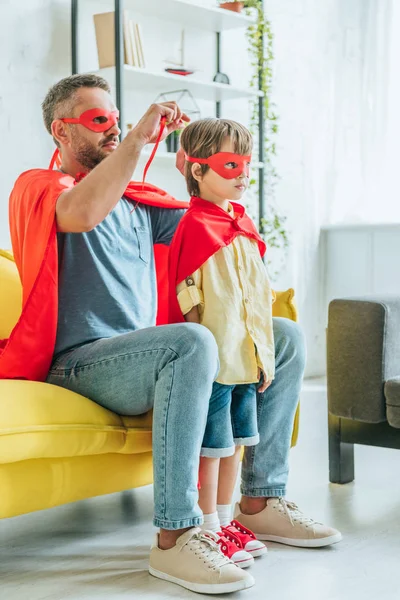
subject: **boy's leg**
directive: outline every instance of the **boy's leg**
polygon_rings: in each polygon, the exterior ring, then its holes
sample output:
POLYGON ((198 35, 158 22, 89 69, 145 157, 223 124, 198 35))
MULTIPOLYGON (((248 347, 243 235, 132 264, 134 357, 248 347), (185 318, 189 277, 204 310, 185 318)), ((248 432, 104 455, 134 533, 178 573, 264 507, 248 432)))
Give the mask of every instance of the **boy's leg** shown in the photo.
POLYGON ((258 395, 258 416, 260 444, 246 449, 242 469, 242 499, 235 511, 235 516, 247 527, 259 535, 260 539, 277 541, 291 545, 310 547, 325 546, 340 540, 342 535, 336 530, 316 522, 302 514, 294 504, 284 500, 289 469, 288 462, 294 418, 301 388, 306 356, 304 337, 299 326, 290 320, 279 318, 273 318, 276 359, 276 372, 274 381, 264 393, 258 395))
MULTIPOLYGON (((232 456, 224 458, 220 460, 218 486, 217 501, 218 507, 227 506, 231 506, 234 489, 236 484, 239 467, 242 448, 241 446, 236 446, 235 452, 232 456)), ((229 519, 227 513, 222 519, 221 516, 222 511, 218 509, 221 525, 226 526, 231 520, 232 515, 229 512, 229 519)))
POLYGON ((154 407, 153 428, 154 483, 155 513, 154 524, 162 529, 177 530, 202 524, 202 514, 198 504, 198 473, 200 449, 205 427, 213 380, 218 370, 217 348, 213 337, 207 329, 195 324, 183 324, 141 330, 107 339, 102 339, 63 354, 53 364, 48 377, 48 382, 73 390, 122 415, 136 415, 144 413, 154 407))
POLYGON ((217 513, 217 494, 220 458, 233 455, 235 449, 233 440, 231 420, 231 406, 233 386, 224 385, 214 381, 208 410, 207 421, 201 451, 199 478, 199 505, 204 515, 203 529, 217 532, 221 529, 217 513))
POLYGON ((219 472, 218 493, 218 510, 220 517, 221 525, 225 526, 229 524, 232 517, 230 509, 233 493, 237 478, 241 452, 241 446, 252 446, 258 443, 259 439, 257 419, 257 407, 256 386, 253 384, 243 384, 235 386, 232 392, 231 415, 232 429, 235 446, 235 452, 233 456, 221 459, 219 472))
POLYGON ((203 513, 204 519, 202 528, 205 530, 212 531, 216 533, 220 530, 220 524, 217 512, 217 493, 220 458, 200 457, 199 478, 199 505, 203 513))

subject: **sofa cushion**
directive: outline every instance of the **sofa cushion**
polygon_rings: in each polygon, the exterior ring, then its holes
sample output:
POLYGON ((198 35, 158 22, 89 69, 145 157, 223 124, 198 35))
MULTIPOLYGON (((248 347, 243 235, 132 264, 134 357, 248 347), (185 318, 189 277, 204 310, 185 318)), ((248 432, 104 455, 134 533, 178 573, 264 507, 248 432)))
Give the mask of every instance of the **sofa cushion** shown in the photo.
POLYGON ((287 291, 281 291, 273 292, 274 296, 274 301, 272 307, 273 316, 287 318, 296 322, 298 319, 297 309, 294 300, 295 291, 290 287, 287 291))
POLYGON ((151 447, 151 436, 153 416, 153 411, 150 411, 142 415, 134 416, 121 416, 122 422, 126 429, 126 438, 124 447, 120 451, 120 453, 127 454, 135 453, 135 449, 139 443, 141 447, 146 447, 150 444, 149 450, 151 447))
POLYGON ((386 399, 386 411, 388 423, 393 427, 400 428, 400 377, 396 377, 389 380, 385 383, 384 391, 386 399))
POLYGON ((14 380, 1 380, 0 385, 0 464, 36 458, 68 457, 121 452, 131 454, 151 451, 151 416, 142 415, 137 418, 131 417, 123 422, 119 416, 80 395, 60 387, 44 383, 14 380))
POLYGON ((4 339, 8 338, 10 333, 20 316, 22 304, 22 290, 17 269, 11 253, 0 249, 0 339, 4 339))

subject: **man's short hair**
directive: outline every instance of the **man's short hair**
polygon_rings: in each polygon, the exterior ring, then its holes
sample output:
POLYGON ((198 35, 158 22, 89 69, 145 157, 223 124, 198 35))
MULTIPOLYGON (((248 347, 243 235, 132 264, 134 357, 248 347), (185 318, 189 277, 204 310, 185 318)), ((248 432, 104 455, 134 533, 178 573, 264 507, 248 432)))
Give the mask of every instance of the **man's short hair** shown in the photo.
MULTIPOLYGON (((183 131, 180 138, 182 148, 188 156, 200 158, 206 158, 220 151, 225 139, 230 138, 233 143, 235 153, 243 155, 251 154, 253 146, 253 139, 249 130, 238 122, 226 119, 212 118, 206 118, 194 122, 187 126, 183 131)), ((184 172, 188 191, 191 196, 199 196, 200 193, 198 181, 192 176, 192 163, 186 161, 184 172)), ((208 165, 200 165, 202 170, 203 175, 209 170, 208 165)))
POLYGON ((76 74, 63 79, 50 88, 42 104, 42 110, 44 122, 47 130, 51 135, 51 127, 53 120, 59 118, 70 117, 74 106, 78 100, 78 91, 82 88, 98 88, 102 89, 108 93, 111 93, 111 89, 107 81, 103 78, 94 74, 76 74))

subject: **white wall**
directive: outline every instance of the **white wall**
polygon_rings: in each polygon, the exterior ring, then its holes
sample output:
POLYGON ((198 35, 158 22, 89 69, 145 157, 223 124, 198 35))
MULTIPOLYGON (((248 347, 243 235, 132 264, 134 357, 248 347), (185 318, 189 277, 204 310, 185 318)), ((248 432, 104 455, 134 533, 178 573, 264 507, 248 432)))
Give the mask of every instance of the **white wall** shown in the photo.
MULTIPOLYGON (((386 176, 385 192, 389 191, 397 173, 395 161, 382 160, 386 150, 391 157, 396 149, 392 142, 388 146, 385 126, 399 127, 400 121, 394 117, 397 102, 391 102, 392 111, 387 115, 386 89, 398 93, 391 72, 397 70, 397 62, 389 63, 389 53, 397 50, 396 36, 390 37, 390 19, 398 18, 398 9, 392 9, 393 0, 268 0, 266 4, 275 35, 275 75, 274 96, 280 121, 277 168, 281 178, 277 191, 277 203, 283 213, 287 214, 292 243, 286 267, 276 284, 276 288, 295 287, 302 320, 308 337, 309 355, 308 375, 316 375, 324 371, 324 339, 325 307, 321 303, 319 252, 319 232, 322 224, 368 219, 392 218, 393 212, 388 193, 379 194, 379 212, 376 201, 381 177, 386 176)), ((40 103, 50 85, 70 72, 69 0, 0 0, 1 35, 0 40, 0 125, 3 135, 1 149, 2 177, 0 183, 0 246, 8 246, 7 199, 14 180, 21 170, 47 165, 53 149, 51 140, 42 125, 40 103)), ((195 77, 209 79, 215 72, 213 54, 215 41, 213 34, 188 30, 186 47, 188 63, 200 70, 195 77)), ((222 70, 228 73, 233 84, 245 85, 250 77, 245 56, 245 38, 237 32, 226 32, 223 39, 224 55, 222 70)), ((160 56, 179 33, 177 24, 153 21, 142 19, 149 64, 161 68, 160 56)), ((100 10, 111 10, 112 3, 85 1, 81 16, 85 26, 80 33, 80 41, 84 54, 80 67, 89 71, 97 68, 96 53, 91 13, 100 10)), ((183 198, 184 186, 169 166, 152 169, 150 180, 183 198)), ((128 97, 126 121, 135 121, 154 98, 149 95, 135 94, 128 97)), ((247 123, 249 114, 247 101, 238 101, 224 104, 223 114, 247 123)), ((202 116, 213 114, 213 104, 201 103, 202 116)))
POLYGON ((70 72, 70 35, 68 25, 70 3, 65 0, 0 0, 0 135, 1 139, 0 150, 1 169, 0 186, 0 247, 9 247, 8 220, 8 197, 14 181, 21 172, 30 168, 47 166, 53 150, 53 142, 44 129, 41 113, 41 102, 49 86, 54 82, 70 72))

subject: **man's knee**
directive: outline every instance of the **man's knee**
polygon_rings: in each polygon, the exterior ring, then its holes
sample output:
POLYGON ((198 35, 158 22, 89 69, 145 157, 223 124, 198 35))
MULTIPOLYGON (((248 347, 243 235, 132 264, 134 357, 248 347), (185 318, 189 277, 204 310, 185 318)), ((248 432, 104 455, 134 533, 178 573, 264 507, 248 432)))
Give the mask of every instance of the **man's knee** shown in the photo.
POLYGON ((285 318, 275 317, 273 321, 276 360, 283 359, 288 362, 300 372, 304 371, 306 360, 306 346, 304 333, 300 326, 294 321, 285 318))
POLYGON ((217 375, 219 369, 218 348, 213 334, 206 328, 201 325, 193 323, 186 323, 179 326, 179 334, 176 338, 172 346, 178 356, 188 362, 188 368, 192 368, 200 376, 213 381, 217 375))

